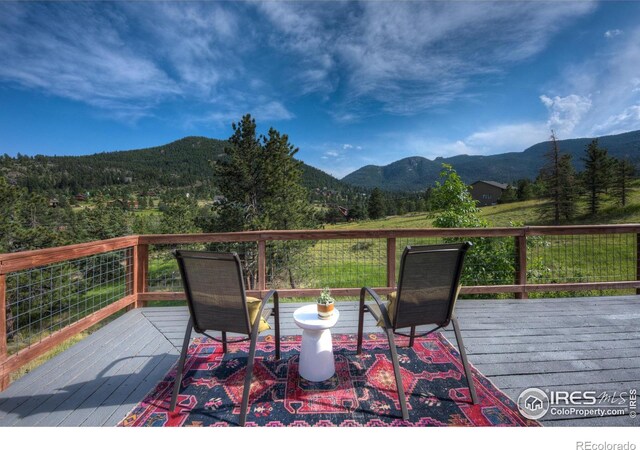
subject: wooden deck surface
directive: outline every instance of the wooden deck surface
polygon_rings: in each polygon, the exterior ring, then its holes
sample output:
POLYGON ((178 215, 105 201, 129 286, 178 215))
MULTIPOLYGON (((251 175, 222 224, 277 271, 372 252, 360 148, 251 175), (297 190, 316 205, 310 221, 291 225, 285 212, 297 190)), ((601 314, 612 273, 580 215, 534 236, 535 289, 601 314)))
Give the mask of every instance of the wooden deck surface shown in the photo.
MULTIPOLYGON (((513 400, 526 388, 537 387, 542 389, 626 391, 640 387, 640 296, 527 300, 467 300, 458 302, 457 311, 470 362, 513 400)), ((114 426, 156 385, 177 360, 188 316, 187 307, 154 307, 130 311, 12 384, 5 392, 0 393, 0 426, 114 426)), ((625 417, 543 419, 544 425, 597 426, 639 426, 640 419, 625 417)), ((347 302, 337 304, 342 316, 332 333, 355 333, 357 329, 356 303, 347 302)), ((301 333, 290 317, 298 303, 281 303, 282 335, 301 333)), ((368 316, 365 331, 379 331, 368 316)), ((445 335, 455 345, 453 331, 446 331, 445 335)))

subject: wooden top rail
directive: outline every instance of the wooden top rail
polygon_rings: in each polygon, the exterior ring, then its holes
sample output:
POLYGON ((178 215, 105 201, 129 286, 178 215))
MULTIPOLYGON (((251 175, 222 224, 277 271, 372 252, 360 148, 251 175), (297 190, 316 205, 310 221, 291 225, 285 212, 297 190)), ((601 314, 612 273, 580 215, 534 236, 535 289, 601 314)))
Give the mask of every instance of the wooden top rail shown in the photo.
POLYGON ((0 254, 0 274, 4 274, 32 268, 89 256, 135 246, 138 242, 138 236, 135 235, 104 240, 51 248, 29 251, 0 254))
POLYGON ((584 225, 562 226, 533 226, 523 227, 526 236, 559 235, 579 235, 602 234, 613 234, 636 233, 640 233, 640 224, 614 224, 612 225, 584 225))
POLYGON ((373 229, 351 230, 274 230, 220 233, 139 235, 139 244, 176 244, 218 242, 247 242, 265 240, 300 240, 390 238, 428 237, 508 237, 513 236, 606 234, 629 233, 640 233, 640 224, 622 224, 618 225, 544 226, 512 227, 480 228, 430 228, 408 229, 373 229))
POLYGON ((387 229, 355 230, 274 230, 200 234, 167 234, 143 235, 139 236, 139 243, 144 244, 178 244, 216 242, 247 242, 265 240, 307 240, 387 238, 420 237, 455 237, 518 236, 524 233, 522 228, 462 228, 458 229, 452 228, 424 228, 420 229, 387 229))
POLYGON ((134 235, 105 240, 45 249, 4 254, 0 254, 0 274, 8 273, 135 246, 152 244, 161 245, 219 242, 241 242, 302 240, 355 239, 442 237, 470 238, 475 237, 511 237, 524 236, 640 233, 640 224, 621 224, 617 225, 544 226, 485 228, 441 228, 395 229, 333 230, 276 230, 218 233, 134 235))

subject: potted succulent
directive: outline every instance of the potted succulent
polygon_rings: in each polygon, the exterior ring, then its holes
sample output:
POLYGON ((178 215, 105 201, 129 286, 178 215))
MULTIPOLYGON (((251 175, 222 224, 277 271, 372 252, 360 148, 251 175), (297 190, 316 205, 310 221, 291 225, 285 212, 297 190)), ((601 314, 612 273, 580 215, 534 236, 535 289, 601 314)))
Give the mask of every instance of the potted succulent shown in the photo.
POLYGON ((334 306, 335 300, 331 297, 329 288, 325 287, 321 293, 320 297, 317 298, 317 305, 318 317, 325 320, 330 319, 333 314, 334 310, 334 306))

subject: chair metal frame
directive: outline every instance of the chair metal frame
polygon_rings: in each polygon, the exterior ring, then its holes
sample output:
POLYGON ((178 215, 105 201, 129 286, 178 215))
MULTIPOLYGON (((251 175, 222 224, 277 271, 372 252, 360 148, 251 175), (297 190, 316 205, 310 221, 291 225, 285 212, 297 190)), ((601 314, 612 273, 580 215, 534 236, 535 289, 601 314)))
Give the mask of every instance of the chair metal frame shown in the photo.
POLYGON ((372 288, 362 287, 360 294, 357 346, 357 355, 361 354, 362 348, 364 313, 368 311, 377 321, 381 320, 388 339, 402 415, 404 421, 409 418, 405 392, 403 386, 394 335, 409 337, 409 346, 413 348, 415 337, 423 337, 448 326, 450 322, 453 327, 470 393, 473 404, 478 404, 477 395, 458 322, 454 312, 455 302, 457 297, 464 260, 467 250, 471 247, 471 243, 467 242, 460 244, 443 244, 419 246, 407 246, 404 251, 401 260, 394 317, 390 319, 386 305, 372 288), (458 260, 453 277, 448 299, 449 305, 445 320, 439 323, 431 322, 427 318, 421 323, 410 326, 410 334, 398 332, 396 327, 401 310, 402 298, 402 284, 405 265, 407 256, 414 252, 442 252, 445 251, 458 251, 458 260), (435 328, 421 334, 416 335, 416 326, 434 324, 435 328), (364 301, 367 293, 375 300, 374 304, 367 305, 364 301))
POLYGON ((245 425, 251 384, 261 317, 274 317, 275 349, 276 359, 279 360, 281 356, 280 347, 279 297, 277 290, 270 290, 262 300, 255 321, 251 324, 247 306, 245 285, 240 258, 236 253, 222 253, 199 251, 188 251, 188 256, 179 250, 174 250, 173 254, 177 259, 184 288, 190 315, 186 329, 177 369, 176 378, 169 411, 175 411, 178 395, 182 382, 184 366, 191 337, 192 331, 202 334, 222 344, 223 353, 227 354, 227 344, 250 340, 250 345, 243 391, 239 423, 241 427, 245 425), (246 313, 247 333, 248 337, 228 341, 226 331, 221 331, 221 338, 213 337, 205 332, 221 330, 205 330, 200 327, 194 309, 191 288, 184 264, 183 258, 192 258, 218 260, 230 258, 229 263, 234 263, 236 267, 240 289, 238 293, 239 300, 243 302, 246 313), (270 299, 273 299, 273 309, 265 311, 265 306, 270 299))

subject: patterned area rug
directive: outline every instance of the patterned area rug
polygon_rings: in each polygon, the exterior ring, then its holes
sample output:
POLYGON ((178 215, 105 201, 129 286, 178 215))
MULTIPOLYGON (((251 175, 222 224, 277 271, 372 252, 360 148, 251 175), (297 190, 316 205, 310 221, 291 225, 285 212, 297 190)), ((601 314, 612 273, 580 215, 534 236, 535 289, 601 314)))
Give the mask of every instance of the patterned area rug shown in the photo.
MULTIPOLYGON (((402 420, 387 340, 383 334, 373 334, 366 336, 361 357, 356 355, 356 337, 352 335, 333 335, 336 374, 326 382, 314 383, 305 380, 298 375, 300 336, 288 336, 282 340, 282 360, 275 361, 274 344, 270 336, 259 342, 250 397, 250 408, 246 426, 536 426, 540 423, 522 417, 513 402, 480 373, 474 369, 479 405, 472 405, 459 353, 441 334, 435 333, 427 337, 416 339, 413 349, 406 347, 407 339, 398 338, 398 351, 404 385, 409 403, 409 421, 402 420)), ((220 344, 206 338, 196 338, 190 347, 176 413, 168 412, 175 376, 175 366, 149 395, 120 422, 119 426, 236 426, 238 422, 248 347, 247 342, 229 345, 228 355, 223 355, 220 344)))

